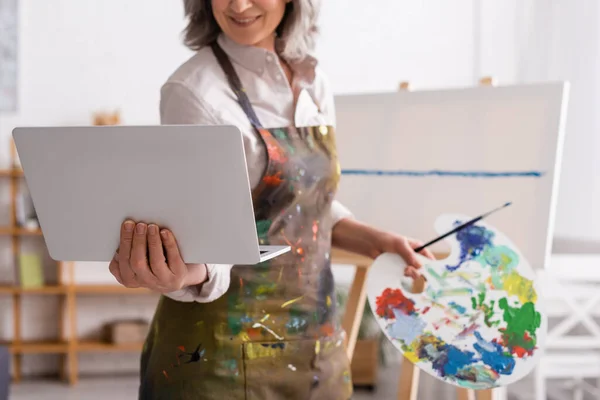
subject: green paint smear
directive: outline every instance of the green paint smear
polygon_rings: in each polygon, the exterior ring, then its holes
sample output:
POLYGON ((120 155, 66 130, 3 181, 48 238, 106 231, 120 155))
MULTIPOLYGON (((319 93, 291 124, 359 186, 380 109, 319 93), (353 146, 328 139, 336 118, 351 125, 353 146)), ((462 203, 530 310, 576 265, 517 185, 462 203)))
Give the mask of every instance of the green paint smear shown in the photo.
POLYGON ((237 317, 237 313, 236 316, 231 316, 230 314, 227 318, 228 324, 228 326, 231 332, 234 336, 239 334, 242 330, 242 324, 241 320, 237 317))
POLYGON ((272 222, 271 220, 261 220, 256 222, 256 223, 257 232, 259 239, 267 239, 268 233, 271 226, 272 222))
POLYGON ((500 321, 493 321, 495 301, 491 299, 488 305, 485 301, 486 292, 479 293, 477 298, 475 297, 471 297, 472 308, 475 310, 480 310, 484 312, 484 320, 485 324, 489 327, 497 326, 500 321))
POLYGON ((280 129, 275 129, 273 132, 274 136, 279 139, 287 139, 287 135, 286 132, 280 129))
POLYGON ((491 277, 494 287, 498 288, 502 288, 503 286, 502 280, 503 276, 509 273, 519 265, 519 255, 507 246, 486 246, 483 252, 476 259, 483 267, 487 266, 491 267, 491 277))
POLYGON ((504 311, 503 318, 507 325, 504 332, 505 344, 509 347, 519 346, 527 350, 531 350, 535 348, 536 344, 536 330, 541 326, 541 317, 540 313, 536 311, 534 303, 530 302, 524 304, 520 307, 511 307, 506 298, 499 299, 499 307, 504 311), (525 337, 529 334, 529 338, 525 337))
POLYGON ((445 278, 446 275, 445 272, 443 277, 438 274, 433 268, 429 267, 427 267, 427 271, 429 275, 436 279, 441 286, 447 286, 447 283, 444 278, 445 278))
POLYGON ((272 294, 274 293, 277 287, 277 284, 273 283, 269 284, 264 284, 260 285, 256 288, 255 292, 257 296, 261 295, 265 295, 272 294))

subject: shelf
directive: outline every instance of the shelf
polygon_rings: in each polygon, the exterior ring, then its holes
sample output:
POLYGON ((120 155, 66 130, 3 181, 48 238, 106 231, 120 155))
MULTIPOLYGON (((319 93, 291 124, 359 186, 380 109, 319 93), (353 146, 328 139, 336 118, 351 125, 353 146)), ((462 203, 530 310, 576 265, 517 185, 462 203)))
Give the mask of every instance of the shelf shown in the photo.
POLYGON ((67 292, 67 286, 56 285, 54 286, 46 286, 31 288, 24 288, 17 286, 0 286, 0 294, 42 294, 40 295, 49 294, 62 294, 67 292))
POLYGON ((143 347, 143 343, 118 344, 99 342, 88 341, 83 341, 75 344, 75 350, 79 352, 141 352, 143 347))
POLYGON ((42 234, 42 230, 40 229, 29 229, 17 227, 0 227, 0 235, 19 236, 41 236, 42 234))
POLYGON ((142 295, 146 294, 157 294, 147 289, 141 288, 132 289, 117 285, 108 285, 72 285, 74 286, 63 285, 45 286, 33 288, 24 288, 17 286, 0 286, 0 295, 21 294, 64 294, 71 290, 78 294, 138 294, 142 295))
POLYGON ((66 293, 67 289, 67 286, 61 285, 56 285, 54 286, 45 286, 37 288, 22 288, 18 287, 14 289, 19 293, 26 294, 57 294, 66 293))
POLYGON ((124 287, 119 285, 113 285, 109 284, 103 285, 84 285, 74 285, 73 287, 75 292, 81 294, 153 294, 153 292, 147 289, 141 288, 137 288, 133 289, 124 287))
POLYGON ((43 353, 50 354, 59 354, 68 352, 68 345, 66 342, 48 341, 26 341, 22 342, 4 342, 1 344, 8 345, 9 351, 13 354, 39 354, 43 353))
POLYGON ((11 294, 15 293, 16 288, 11 286, 0 286, 0 295, 5 294, 11 294))
POLYGON ((12 168, 10 169, 0 169, 0 177, 23 177, 24 175, 23 170, 18 168, 12 168))

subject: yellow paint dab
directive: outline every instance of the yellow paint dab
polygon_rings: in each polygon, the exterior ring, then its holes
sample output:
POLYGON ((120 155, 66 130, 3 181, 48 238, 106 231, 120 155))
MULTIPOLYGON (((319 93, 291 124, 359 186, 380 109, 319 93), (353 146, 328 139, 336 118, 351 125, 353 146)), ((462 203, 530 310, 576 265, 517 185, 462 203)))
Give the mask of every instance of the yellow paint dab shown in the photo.
POLYGON ((327 296, 326 300, 328 308, 329 307, 331 306, 331 300, 330 296, 327 296))
POLYGON ((315 344, 315 354, 317 354, 317 356, 320 352, 320 342, 318 339, 315 344))
POLYGON ((281 308, 284 308, 302 299, 305 296, 300 296, 300 297, 290 300, 282 304, 281 308))
POLYGON ((250 341, 250 337, 249 336, 246 332, 241 332, 239 335, 240 339, 245 342, 246 342, 250 341))
POLYGON ((414 350, 412 350, 404 352, 404 355, 409 361, 413 363, 417 363, 419 361, 419 357, 418 356, 414 350))
POLYGON ((513 271, 505 276, 503 282, 504 289, 509 296, 516 295, 522 303, 533 302, 534 304, 537 300, 537 294, 533 286, 533 281, 523 277, 515 271, 513 271))

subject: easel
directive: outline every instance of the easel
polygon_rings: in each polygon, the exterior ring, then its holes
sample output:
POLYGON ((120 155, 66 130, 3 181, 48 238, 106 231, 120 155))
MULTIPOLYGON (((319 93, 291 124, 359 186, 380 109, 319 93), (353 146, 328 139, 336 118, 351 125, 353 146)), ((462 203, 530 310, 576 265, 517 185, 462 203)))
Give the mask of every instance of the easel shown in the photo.
MULTIPOLYGON (((420 370, 415 365, 405 358, 402 362, 399 383, 398 400, 416 400, 418 391, 420 370)), ((488 390, 478 391, 477 394, 472 390, 457 388, 457 400, 494 400, 495 390, 488 390)), ((495 86, 495 78, 487 76, 480 79, 479 83, 483 86, 495 86)), ((413 289, 413 293, 421 293, 424 289, 424 282, 421 280, 414 282, 413 289)), ((401 82, 399 86, 399 90, 410 90, 410 86, 408 82, 401 82)))
MULTIPOLYGON (((342 324, 347 334, 346 341, 347 354, 351 361, 358 334, 358 329, 363 314, 366 297, 366 275, 373 260, 363 256, 340 251, 333 251, 333 263, 353 265, 356 267, 356 274, 350 289, 348 301, 342 324)), ((397 400, 417 400, 420 369, 404 357, 401 367, 397 400)), ((499 389, 476 391, 461 388, 457 388, 457 400, 495 400, 502 394, 499 389)), ((480 79, 479 85, 492 87, 496 85, 495 78, 487 76, 480 79)), ((414 282, 413 293, 421 293, 424 289, 424 280, 418 280, 414 282)), ((410 91, 410 86, 409 82, 404 81, 399 84, 399 91, 410 91)))

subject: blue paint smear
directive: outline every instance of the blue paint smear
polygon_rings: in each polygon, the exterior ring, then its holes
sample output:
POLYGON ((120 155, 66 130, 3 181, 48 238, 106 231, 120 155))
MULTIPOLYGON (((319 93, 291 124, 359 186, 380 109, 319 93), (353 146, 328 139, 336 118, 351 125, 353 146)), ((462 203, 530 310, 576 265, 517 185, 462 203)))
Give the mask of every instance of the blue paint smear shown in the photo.
MULTIPOLYGON (((485 248, 493 245, 494 233, 482 226, 476 225, 472 225, 463 229, 456 233, 456 238, 460 245, 460 257, 459 261, 455 266, 447 265, 446 269, 451 272, 457 270, 463 262, 464 263, 468 259, 475 258, 481 255, 485 248)), ((461 221, 456 221, 455 224, 457 226, 461 224, 461 221)))
POLYGON ((442 376, 455 376, 458 372, 460 370, 474 363, 476 360, 473 353, 468 351, 462 351, 456 347, 449 344, 444 357, 438 359, 433 362, 432 366, 440 372, 442 376))
POLYGON ((545 175, 545 172, 539 171, 501 171, 497 172, 487 171, 459 171, 437 170, 427 170, 423 171, 411 170, 391 170, 387 171, 383 170, 349 169, 342 170, 342 175, 375 176, 399 176, 422 177, 428 176, 449 177, 482 178, 525 178, 523 177, 539 178, 545 175))
POLYGON ((427 324, 418 316, 414 314, 408 315, 399 310, 395 309, 393 310, 396 321, 388 327, 388 331, 391 337, 395 339, 404 341, 405 344, 409 345, 422 334, 427 324))
POLYGON ((485 341, 479 332, 475 330, 474 334, 478 341, 473 346, 477 352, 481 355, 482 362, 498 373, 501 374, 508 375, 512 374, 514 368, 516 363, 513 357, 509 354, 504 353, 502 346, 496 343, 485 341))
POLYGON ((452 302, 449 303, 449 306, 461 314, 465 314, 466 312, 466 308, 452 301, 452 302))

